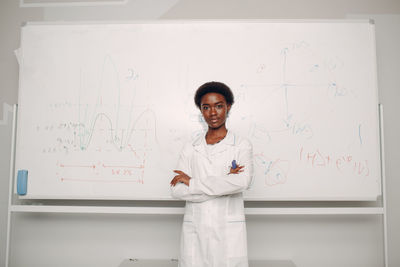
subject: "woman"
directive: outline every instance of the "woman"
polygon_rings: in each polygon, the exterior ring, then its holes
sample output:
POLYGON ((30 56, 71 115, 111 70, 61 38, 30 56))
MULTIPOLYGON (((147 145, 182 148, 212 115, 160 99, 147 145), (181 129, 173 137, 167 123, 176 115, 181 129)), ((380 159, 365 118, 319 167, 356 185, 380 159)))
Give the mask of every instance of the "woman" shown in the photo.
POLYGON ((176 198, 186 200, 185 212, 182 231, 179 267, 248 267, 246 230, 242 192, 247 189, 251 181, 253 172, 252 145, 247 139, 242 138, 227 130, 225 125, 228 113, 235 99, 229 87, 219 82, 210 82, 200 86, 195 95, 195 103, 200 110, 208 126, 208 131, 193 141, 185 145, 181 154, 178 165, 178 169, 174 171, 177 175, 171 180, 172 195, 176 198), (233 161, 237 162, 237 166, 233 165, 233 161))

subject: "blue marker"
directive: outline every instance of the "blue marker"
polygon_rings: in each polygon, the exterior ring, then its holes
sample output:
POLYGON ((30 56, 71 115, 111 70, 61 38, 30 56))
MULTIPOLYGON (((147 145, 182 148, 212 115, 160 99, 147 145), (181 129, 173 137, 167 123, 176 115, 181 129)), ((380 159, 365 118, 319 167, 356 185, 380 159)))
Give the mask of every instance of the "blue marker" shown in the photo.
POLYGON ((237 165, 236 160, 233 160, 232 163, 232 169, 236 169, 237 167, 237 165))

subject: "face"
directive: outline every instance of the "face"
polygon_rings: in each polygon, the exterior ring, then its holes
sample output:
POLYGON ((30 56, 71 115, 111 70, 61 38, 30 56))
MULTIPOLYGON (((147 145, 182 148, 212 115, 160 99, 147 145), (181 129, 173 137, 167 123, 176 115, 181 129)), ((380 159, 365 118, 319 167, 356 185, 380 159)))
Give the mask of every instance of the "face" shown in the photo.
POLYGON ((201 99, 201 111, 204 118, 209 127, 213 129, 217 129, 225 125, 226 118, 228 113, 230 109, 230 105, 227 105, 225 98, 223 95, 216 93, 209 93, 204 95, 201 99))

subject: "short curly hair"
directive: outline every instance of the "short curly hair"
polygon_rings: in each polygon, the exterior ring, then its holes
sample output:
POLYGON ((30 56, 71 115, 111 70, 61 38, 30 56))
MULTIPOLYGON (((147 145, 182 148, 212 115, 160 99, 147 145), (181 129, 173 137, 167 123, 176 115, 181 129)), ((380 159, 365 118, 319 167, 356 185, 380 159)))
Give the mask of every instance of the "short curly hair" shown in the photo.
POLYGON ((201 101, 202 97, 208 93, 217 93, 223 95, 228 105, 233 105, 234 101, 234 97, 232 92, 230 88, 225 84, 221 82, 212 81, 204 84, 199 87, 196 92, 194 97, 194 101, 196 105, 200 110, 201 108, 201 101))

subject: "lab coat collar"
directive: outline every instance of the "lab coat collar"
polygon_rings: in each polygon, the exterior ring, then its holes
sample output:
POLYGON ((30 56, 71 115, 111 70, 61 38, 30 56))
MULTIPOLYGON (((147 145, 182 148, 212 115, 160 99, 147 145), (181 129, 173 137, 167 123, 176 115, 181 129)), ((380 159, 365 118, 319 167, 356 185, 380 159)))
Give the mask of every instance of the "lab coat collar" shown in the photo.
MULTIPOLYGON (((201 153, 206 156, 207 156, 206 151, 206 147, 207 145, 205 137, 206 136, 206 132, 205 132, 201 134, 196 138, 195 138, 192 144, 195 150, 201 153)), ((223 139, 218 143, 218 147, 220 147, 214 152, 221 152, 227 149, 227 146, 231 146, 235 145, 235 136, 232 132, 228 130, 227 134, 224 139, 223 139)))

